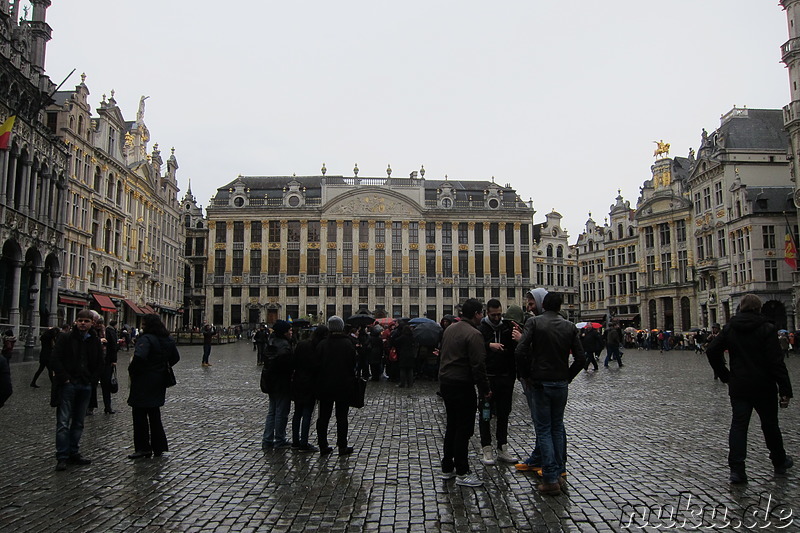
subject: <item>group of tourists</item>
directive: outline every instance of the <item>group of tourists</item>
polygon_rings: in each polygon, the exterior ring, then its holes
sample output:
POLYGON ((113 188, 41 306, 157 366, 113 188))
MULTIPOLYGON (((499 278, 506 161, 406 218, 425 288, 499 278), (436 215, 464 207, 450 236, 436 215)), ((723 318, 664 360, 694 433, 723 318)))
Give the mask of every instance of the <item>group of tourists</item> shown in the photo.
MULTIPOLYGON (((45 370, 51 384, 50 405, 56 408, 56 471, 66 471, 69 465, 88 465, 92 461, 81 454, 80 445, 86 415, 92 415, 98 406, 97 394, 98 384, 101 391, 105 414, 112 415, 116 413, 112 406, 112 395, 118 391, 117 366, 117 352, 120 347, 128 347, 125 338, 121 343, 115 320, 105 326, 104 320, 96 311, 84 309, 78 312, 73 325, 50 328, 41 334, 40 364, 32 379, 31 387, 39 389, 37 381, 45 370)), ((159 316, 151 314, 142 317, 142 329, 136 340, 134 354, 128 366, 130 382, 128 402, 132 412, 134 452, 127 457, 134 460, 162 454, 169 449, 160 414, 160 408, 165 402, 166 388, 175 382, 171 368, 180 358, 175 342, 169 335, 159 316)), ((9 353, 0 364, 0 408, 11 394, 10 373, 4 372, 8 367, 9 353)))

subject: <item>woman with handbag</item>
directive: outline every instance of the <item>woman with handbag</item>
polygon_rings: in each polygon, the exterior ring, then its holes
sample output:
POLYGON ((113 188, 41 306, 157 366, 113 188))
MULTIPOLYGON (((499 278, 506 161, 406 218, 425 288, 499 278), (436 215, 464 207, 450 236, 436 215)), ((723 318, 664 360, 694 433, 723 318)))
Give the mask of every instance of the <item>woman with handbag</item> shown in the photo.
POLYGON ((166 388, 175 384, 172 368, 180 358, 175 342, 169 335, 159 315, 150 314, 143 317, 143 333, 138 337, 128 370, 130 378, 130 391, 128 402, 132 409, 134 440, 134 452, 126 457, 130 459, 148 458, 152 455, 158 457, 168 450, 167 440, 161 419, 160 407, 165 403, 166 388))

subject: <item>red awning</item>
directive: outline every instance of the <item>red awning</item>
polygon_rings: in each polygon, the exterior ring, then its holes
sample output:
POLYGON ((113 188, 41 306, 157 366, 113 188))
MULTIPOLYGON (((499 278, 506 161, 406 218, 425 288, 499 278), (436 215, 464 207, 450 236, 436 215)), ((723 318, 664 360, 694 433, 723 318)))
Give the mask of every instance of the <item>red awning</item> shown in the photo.
POLYGON ((132 301, 129 299, 124 299, 125 304, 138 316, 143 316, 141 315, 147 314, 143 310, 132 301))
POLYGON ((91 294, 95 300, 99 305, 102 311, 115 313, 117 310, 116 306, 108 296, 99 294, 91 294))
POLYGON ((63 297, 59 297, 59 302, 63 304, 81 306, 85 306, 88 302, 85 300, 75 298, 65 297, 61 296, 63 297))
POLYGON ((140 309, 147 314, 157 314, 155 310, 151 307, 148 305, 143 305, 145 306, 141 306, 140 309))

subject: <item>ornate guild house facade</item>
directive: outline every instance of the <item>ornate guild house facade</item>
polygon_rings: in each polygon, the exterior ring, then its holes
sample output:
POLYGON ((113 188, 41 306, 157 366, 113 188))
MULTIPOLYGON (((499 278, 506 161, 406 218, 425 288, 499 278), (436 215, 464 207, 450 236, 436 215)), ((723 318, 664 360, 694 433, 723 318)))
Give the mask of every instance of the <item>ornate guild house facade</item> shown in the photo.
MULTIPOLYGON (((363 308, 391 317, 424 316, 437 320, 446 314, 458 314, 458 304, 469 297, 498 298, 506 305, 522 302, 532 282, 533 243, 533 205, 522 201, 513 188, 486 181, 425 180, 424 169, 406 178, 393 178, 388 168, 386 178, 360 178, 356 166, 353 177, 328 176, 324 164, 321 176, 287 177, 240 177, 218 190, 207 209, 209 246, 206 280, 206 319, 217 324, 270 323, 279 318, 319 320, 335 314, 346 317, 363 308)), ((568 249, 563 232, 563 249, 568 249)))

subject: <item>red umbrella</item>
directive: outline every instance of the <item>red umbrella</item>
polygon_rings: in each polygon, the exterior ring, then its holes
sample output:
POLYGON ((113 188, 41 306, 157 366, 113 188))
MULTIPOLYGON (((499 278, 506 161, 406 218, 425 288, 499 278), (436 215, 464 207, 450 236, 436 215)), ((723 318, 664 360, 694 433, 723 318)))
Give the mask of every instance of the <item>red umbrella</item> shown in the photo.
POLYGON ((396 320, 392 318, 380 318, 375 321, 375 322, 381 325, 381 326, 385 328, 394 326, 396 324, 396 320))
POLYGON ((591 325, 594 329, 599 329, 603 327, 602 324, 594 322, 592 322, 591 325))

